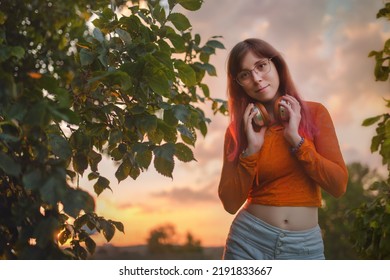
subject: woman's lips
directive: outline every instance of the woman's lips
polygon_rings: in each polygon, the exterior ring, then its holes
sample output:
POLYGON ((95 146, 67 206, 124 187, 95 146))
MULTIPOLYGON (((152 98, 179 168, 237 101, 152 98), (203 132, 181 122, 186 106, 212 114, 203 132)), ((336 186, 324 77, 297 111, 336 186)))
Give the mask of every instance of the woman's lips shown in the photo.
POLYGON ((263 87, 258 88, 256 91, 257 92, 263 92, 266 88, 270 86, 269 84, 263 87))

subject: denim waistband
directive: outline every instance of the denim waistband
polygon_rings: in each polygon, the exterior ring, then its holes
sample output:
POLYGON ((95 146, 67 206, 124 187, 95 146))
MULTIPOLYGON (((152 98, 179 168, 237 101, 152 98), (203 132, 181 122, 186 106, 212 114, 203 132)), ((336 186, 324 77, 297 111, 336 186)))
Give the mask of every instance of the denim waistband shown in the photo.
POLYGON ((225 247, 224 259, 324 259, 324 250, 321 232, 319 225, 307 230, 297 231, 286 230, 271 225, 251 214, 246 209, 242 209, 237 215, 232 223, 225 247))

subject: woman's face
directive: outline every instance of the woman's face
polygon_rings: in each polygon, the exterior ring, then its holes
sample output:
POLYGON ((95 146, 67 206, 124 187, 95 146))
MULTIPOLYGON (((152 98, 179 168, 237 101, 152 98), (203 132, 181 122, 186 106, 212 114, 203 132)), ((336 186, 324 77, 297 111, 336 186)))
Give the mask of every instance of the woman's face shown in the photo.
POLYGON ((263 103, 269 102, 277 98, 278 94, 279 83, 279 76, 276 68, 273 62, 267 58, 257 56, 253 52, 249 51, 243 58, 241 64, 241 68, 240 72, 245 71, 251 71, 246 73, 250 75, 250 76, 246 78, 246 82, 241 84, 244 90, 248 95, 254 99, 263 103), (259 67, 270 67, 269 72, 265 71, 263 74, 261 70, 257 70, 259 67), (262 66, 257 66, 260 64, 262 66), (269 65, 267 66, 267 62, 269 65))

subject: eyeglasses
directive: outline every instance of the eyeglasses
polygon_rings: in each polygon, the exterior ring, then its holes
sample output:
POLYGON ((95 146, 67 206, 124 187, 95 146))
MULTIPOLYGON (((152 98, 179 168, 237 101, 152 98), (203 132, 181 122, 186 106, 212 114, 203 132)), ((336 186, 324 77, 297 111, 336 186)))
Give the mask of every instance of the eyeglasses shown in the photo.
POLYGON ((272 58, 269 58, 258 61, 254 66, 253 69, 249 70, 242 71, 237 75, 236 80, 241 86, 247 85, 247 84, 251 82, 252 76, 252 74, 253 70, 256 74, 260 74, 262 75, 266 74, 270 72, 271 68, 270 62, 272 58))

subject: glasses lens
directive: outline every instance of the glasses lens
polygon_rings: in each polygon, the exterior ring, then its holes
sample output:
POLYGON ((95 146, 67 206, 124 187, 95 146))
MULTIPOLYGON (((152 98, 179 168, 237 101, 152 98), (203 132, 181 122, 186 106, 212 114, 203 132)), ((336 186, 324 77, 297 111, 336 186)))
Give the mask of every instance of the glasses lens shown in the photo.
POLYGON ((250 71, 243 71, 238 74, 237 79, 240 84, 242 84, 249 81, 250 79, 251 74, 250 71))
POLYGON ((263 61, 259 61, 261 62, 257 63, 255 67, 255 71, 258 73, 265 74, 269 72, 270 70, 270 65, 269 60, 265 60, 263 61))
POLYGON ((240 72, 237 76, 237 79, 238 83, 242 85, 247 83, 251 80, 253 70, 256 74, 260 74, 262 75, 266 74, 271 71, 269 70, 271 69, 269 59, 265 59, 267 60, 262 60, 257 62, 252 70, 248 70, 240 72))

